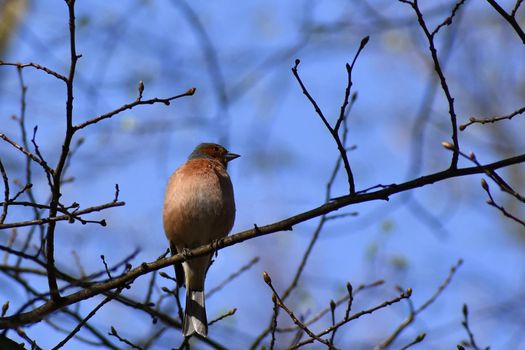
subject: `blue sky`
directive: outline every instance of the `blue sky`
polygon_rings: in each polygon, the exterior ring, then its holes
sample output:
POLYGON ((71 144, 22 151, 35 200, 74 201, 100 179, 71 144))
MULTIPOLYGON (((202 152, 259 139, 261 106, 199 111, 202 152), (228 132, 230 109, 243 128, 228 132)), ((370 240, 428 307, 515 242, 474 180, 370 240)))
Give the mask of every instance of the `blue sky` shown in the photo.
MULTIPOLYGON (((409 6, 388 1, 370 5, 380 12, 375 16, 363 1, 309 1, 232 3, 225 1, 191 3, 213 44, 230 103, 221 106, 196 32, 175 2, 146 1, 77 3, 77 51, 81 53, 76 84, 75 121, 85 120, 135 99, 138 80, 145 81, 145 97, 169 97, 196 86, 197 94, 165 105, 141 106, 80 132, 85 141, 74 158, 70 173, 76 181, 64 187, 64 202, 77 201, 84 207, 112 200, 115 182, 126 205, 91 217, 108 219, 108 227, 59 224, 57 238, 58 266, 75 273, 71 251, 75 250, 88 272, 101 269, 100 254, 115 263, 136 248, 142 249, 134 264, 155 259, 167 246, 161 226, 162 195, 168 177, 185 159, 198 142, 226 140, 228 149, 243 156, 229 166, 236 193, 237 219, 232 233, 270 223, 323 204, 326 183, 338 154, 334 143, 290 72, 295 58, 301 58, 300 75, 327 116, 335 122, 346 84, 345 63, 351 61, 363 36, 372 37, 355 66, 353 83, 358 96, 349 118, 349 144, 358 146, 349 155, 358 190, 379 184, 399 183, 413 177, 447 168, 450 154, 439 142, 451 139, 446 103, 439 89, 429 110, 422 146, 414 146, 413 124, 433 73, 426 42, 409 6), (408 172, 414 147, 422 152, 417 175, 408 172), (341 24, 330 32, 328 24, 341 24)), ((413 191, 412 198, 443 225, 437 229, 400 194, 389 201, 361 204, 340 210, 359 214, 328 223, 320 236, 297 291, 289 300, 296 313, 313 314, 344 293, 347 280, 356 285, 384 278, 386 285, 362 294, 356 302, 356 310, 394 297, 396 285, 414 288, 413 301, 417 306, 431 295, 460 257, 465 262, 446 291, 395 344, 400 347, 424 330, 429 334, 421 348, 452 348, 467 336, 460 324, 462 303, 470 304, 472 326, 480 344, 504 349, 507 344, 525 347, 521 337, 513 338, 524 315, 497 305, 522 296, 524 269, 523 228, 503 219, 500 213, 485 204, 486 196, 479 185, 480 175, 447 181, 413 191)), ((516 35, 487 4, 467 3, 459 20, 438 34, 438 48, 445 47, 450 34, 455 36, 445 70, 461 124, 470 117, 509 113, 523 105, 523 49, 516 35)), ((236 306, 237 314, 210 328, 210 336, 221 341, 232 331, 239 335, 230 346, 242 350, 268 324, 271 312, 271 295, 260 274, 268 270, 278 291, 285 290, 318 222, 314 219, 284 232, 253 240, 222 250, 208 275, 207 287, 212 287, 257 255, 262 261, 207 302, 210 320, 236 306)), ((66 8, 62 3, 42 1, 32 2, 5 55, 7 61, 36 62, 66 73, 68 52, 66 8)), ((28 128, 38 125, 37 139, 45 157, 54 163, 59 152, 64 124, 65 90, 61 83, 40 72, 25 69, 28 128)), ((494 127, 474 125, 460 135, 464 152, 475 151, 482 163, 519 153, 523 146, 521 120, 515 119, 494 127)), ((353 344, 367 349, 385 338, 406 315, 407 306, 401 304, 346 326, 336 337, 336 345, 353 344)), ((113 324, 123 335, 137 341, 152 330, 149 317, 111 302, 92 319, 103 331, 113 324)), ((0 103, 1 131, 18 139, 18 126, 9 116, 19 113, 19 89, 15 69, 1 66, 0 103)), ((41 323, 26 330, 44 349, 54 346, 63 336, 41 323)), ((447 17, 451 2, 422 3, 432 26, 447 17)), ((21 157, 4 143, 0 152, 14 178, 20 173, 21 157)), ((168 329, 153 348, 160 349, 180 343, 180 333, 168 329)), ((19 290, 0 286, 0 297, 20 304, 25 296, 19 290)), ((522 165, 501 173, 523 190, 522 165)), ((46 182, 36 168, 35 191, 39 200, 46 201, 46 182)), ((144 296, 148 278, 141 278, 127 294, 139 298, 144 296)), ((333 196, 346 194, 345 177, 340 175, 333 189, 333 196)), ((11 210, 9 220, 27 218, 28 212, 11 210)), ((73 341, 65 348, 88 349, 87 345, 73 341)), ((87 313, 98 301, 94 299, 81 307, 87 313)), ((501 203, 512 204, 491 185, 501 203)), ((329 325, 328 319, 314 329, 329 325)))

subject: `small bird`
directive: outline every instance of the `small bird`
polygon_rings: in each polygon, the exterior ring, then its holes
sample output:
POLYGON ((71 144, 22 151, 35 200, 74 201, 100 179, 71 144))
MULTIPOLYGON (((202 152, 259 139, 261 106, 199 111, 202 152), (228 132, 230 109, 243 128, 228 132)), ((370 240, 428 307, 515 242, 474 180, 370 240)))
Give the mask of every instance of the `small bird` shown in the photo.
MULTIPOLYGON (((165 194, 163 213, 163 225, 166 236, 169 241, 172 255, 210 243, 215 240, 227 236, 233 225, 235 218, 235 207, 233 187, 226 169, 228 162, 239 157, 238 154, 231 153, 222 146, 214 143, 201 143, 193 151, 186 162, 173 173, 169 180, 165 194)), ((206 274, 211 262, 212 253, 175 264, 177 288, 185 282, 186 288, 186 304, 183 325, 183 336, 189 336, 196 332, 206 338, 208 328, 205 307, 204 287, 206 274)))

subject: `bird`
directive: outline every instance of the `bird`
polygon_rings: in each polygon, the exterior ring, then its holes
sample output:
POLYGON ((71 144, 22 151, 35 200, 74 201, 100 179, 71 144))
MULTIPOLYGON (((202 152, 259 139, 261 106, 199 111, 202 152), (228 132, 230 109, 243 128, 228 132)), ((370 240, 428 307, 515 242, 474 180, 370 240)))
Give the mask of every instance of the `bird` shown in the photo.
MULTIPOLYGON (((163 224, 165 234, 169 242, 172 255, 185 252, 227 236, 233 227, 236 213, 233 186, 227 170, 228 163, 241 156, 230 152, 224 147, 215 143, 201 143, 193 151, 186 162, 177 169, 171 176, 166 187, 163 210, 163 224)), ((206 275, 212 259, 212 253, 206 255, 190 259, 181 263, 175 263, 175 272, 177 284, 177 291, 184 283, 186 287, 186 302, 182 328, 183 336, 188 337, 195 333, 207 338, 208 327, 205 306, 205 299, 204 288, 206 275)))

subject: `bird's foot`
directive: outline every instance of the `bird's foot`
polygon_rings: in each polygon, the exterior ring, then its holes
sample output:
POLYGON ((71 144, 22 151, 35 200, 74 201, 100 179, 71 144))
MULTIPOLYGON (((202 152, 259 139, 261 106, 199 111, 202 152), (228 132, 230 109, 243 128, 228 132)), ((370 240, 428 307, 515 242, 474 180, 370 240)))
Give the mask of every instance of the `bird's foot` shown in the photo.
POLYGON ((191 251, 191 250, 187 248, 183 248, 181 252, 181 253, 184 258, 188 258, 192 256, 191 251))

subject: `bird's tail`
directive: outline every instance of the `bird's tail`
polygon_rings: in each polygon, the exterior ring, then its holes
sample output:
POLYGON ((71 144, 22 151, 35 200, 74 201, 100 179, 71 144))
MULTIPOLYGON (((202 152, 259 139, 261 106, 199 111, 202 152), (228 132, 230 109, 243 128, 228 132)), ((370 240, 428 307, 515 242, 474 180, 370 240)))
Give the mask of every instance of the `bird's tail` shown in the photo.
POLYGON ((195 333, 205 337, 207 336, 208 327, 205 306, 205 298, 203 290, 189 290, 188 288, 186 295, 186 302, 185 315, 183 323, 183 332, 184 336, 189 336, 195 333))

